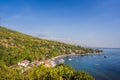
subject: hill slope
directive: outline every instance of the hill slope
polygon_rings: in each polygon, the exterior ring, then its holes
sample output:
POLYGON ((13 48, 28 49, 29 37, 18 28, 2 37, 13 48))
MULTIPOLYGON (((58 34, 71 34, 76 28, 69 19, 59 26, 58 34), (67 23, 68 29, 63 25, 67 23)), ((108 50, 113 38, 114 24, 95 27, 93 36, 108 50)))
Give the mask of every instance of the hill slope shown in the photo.
POLYGON ((68 44, 62 43, 59 42, 46 40, 37 38, 27 35, 11 30, 0 26, 0 60, 4 62, 5 62, 6 65, 9 66, 20 61, 24 59, 27 59, 31 61, 36 60, 41 60, 50 58, 58 55, 65 54, 70 54, 71 52, 80 53, 92 53, 96 51, 97 52, 99 52, 99 50, 95 50, 86 48, 80 46, 76 46, 68 44))

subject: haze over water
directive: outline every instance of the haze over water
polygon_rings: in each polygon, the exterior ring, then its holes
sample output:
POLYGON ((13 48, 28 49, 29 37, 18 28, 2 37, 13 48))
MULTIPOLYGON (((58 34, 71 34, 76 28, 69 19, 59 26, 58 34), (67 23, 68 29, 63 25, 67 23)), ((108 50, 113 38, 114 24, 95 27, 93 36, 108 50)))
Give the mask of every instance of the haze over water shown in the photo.
POLYGON ((77 70, 81 70, 85 71, 89 73, 94 77, 95 77, 96 80, 120 80, 120 75, 119 77, 120 73, 120 49, 103 49, 101 50, 105 51, 100 54, 92 54, 84 56, 71 56, 67 57, 69 56, 63 58, 65 61, 65 63, 70 65, 77 70), (106 58, 104 57, 105 55, 106 57, 106 58))

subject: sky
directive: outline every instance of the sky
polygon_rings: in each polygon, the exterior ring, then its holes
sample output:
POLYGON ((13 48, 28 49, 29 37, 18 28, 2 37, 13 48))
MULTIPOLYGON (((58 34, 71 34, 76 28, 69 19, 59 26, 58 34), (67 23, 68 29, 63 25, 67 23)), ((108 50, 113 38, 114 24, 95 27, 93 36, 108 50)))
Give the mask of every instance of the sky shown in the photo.
POLYGON ((51 37, 66 40, 77 42, 82 45, 84 46, 95 47, 99 47, 116 48, 120 48, 120 0, 0 0, 0 25, 4 26, 11 29, 27 34, 34 36, 42 35, 43 36, 51 37))

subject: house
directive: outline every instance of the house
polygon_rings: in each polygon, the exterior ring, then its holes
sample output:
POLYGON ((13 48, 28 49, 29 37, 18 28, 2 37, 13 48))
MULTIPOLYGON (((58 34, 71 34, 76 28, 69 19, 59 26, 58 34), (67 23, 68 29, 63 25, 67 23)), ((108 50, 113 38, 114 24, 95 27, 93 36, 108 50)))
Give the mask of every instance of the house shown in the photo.
POLYGON ((45 66, 47 67, 51 67, 53 65, 49 64, 51 63, 47 61, 47 60, 45 61, 44 62, 45 66))
POLYGON ((19 66, 26 67, 29 65, 30 61, 28 60, 24 60, 20 62, 18 62, 18 64, 19 66))
POLYGON ((37 66, 44 63, 43 61, 39 61, 37 60, 31 63, 31 64, 35 66, 37 66))
POLYGON ((42 61, 40 61, 39 64, 44 64, 44 62, 42 61))
POLYGON ((72 52, 71 55, 75 55, 77 53, 72 52))

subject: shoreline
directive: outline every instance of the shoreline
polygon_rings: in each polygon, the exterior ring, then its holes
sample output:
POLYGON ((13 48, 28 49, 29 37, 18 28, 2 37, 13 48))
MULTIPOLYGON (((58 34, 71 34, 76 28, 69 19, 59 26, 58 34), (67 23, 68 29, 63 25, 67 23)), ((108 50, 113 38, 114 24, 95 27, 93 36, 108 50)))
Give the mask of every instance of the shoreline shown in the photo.
POLYGON ((93 54, 99 54, 97 53, 89 53, 85 54, 65 54, 56 56, 50 59, 47 60, 50 61, 55 61, 56 59, 65 57, 70 56, 83 56, 93 54))
POLYGON ((62 58, 66 57, 69 56, 67 57, 72 56, 86 56, 99 54, 102 52, 99 53, 91 53, 79 54, 65 54, 56 56, 47 60, 52 66, 53 67, 57 65, 58 64, 64 63, 63 59, 62 58), (61 60, 63 61, 61 63, 60 59, 61 60))

